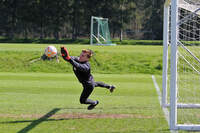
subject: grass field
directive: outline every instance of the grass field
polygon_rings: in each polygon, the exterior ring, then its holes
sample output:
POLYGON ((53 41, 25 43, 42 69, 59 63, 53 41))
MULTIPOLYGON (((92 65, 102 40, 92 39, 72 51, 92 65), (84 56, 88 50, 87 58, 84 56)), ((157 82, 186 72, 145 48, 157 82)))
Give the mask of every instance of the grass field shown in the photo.
POLYGON ((100 88, 96 88, 91 98, 94 99, 98 99, 101 103, 93 110, 89 112, 86 108, 87 106, 79 104, 79 96, 82 89, 80 85, 76 80, 73 74, 62 74, 40 73, 0 73, 0 117, 0 133, 24 133, 28 132, 33 133, 47 133, 51 132, 56 133, 89 133, 120 133, 147 132, 151 133, 162 132, 168 132, 168 126, 161 109, 158 100, 154 86, 150 75, 140 74, 123 75, 115 74, 96 74, 94 75, 97 81, 105 81, 111 84, 115 84, 117 87, 117 91, 111 94, 107 90, 100 88))
MULTIPOLYGON (((95 63, 93 59, 91 61, 92 71, 96 73, 108 73, 113 74, 111 73, 120 74, 133 73, 156 74, 161 74, 162 66, 162 46, 130 46, 132 45, 124 46, 100 46, 78 45, 66 45, 69 51, 70 55, 75 56, 79 56, 81 50, 89 48, 96 52, 96 59, 99 63, 99 66, 95 63)), ((50 62, 45 62, 41 61, 30 64, 30 60, 40 57, 44 51, 44 49, 49 45, 43 44, 0 44, 0 72, 40 72, 54 73, 60 72, 58 73, 67 72, 72 72, 71 66, 65 62, 61 57, 60 59, 60 63, 56 63, 56 61, 50 62)), ((59 51, 61 45, 55 45, 59 51)))
POLYGON ((32 45, 1 44, 0 48, 0 133, 162 133, 166 133, 170 132, 162 110, 159 104, 158 97, 151 77, 151 73, 155 74, 159 85, 161 84, 160 68, 157 69, 162 57, 157 57, 162 54, 162 47, 158 46, 128 46, 106 47, 100 47, 83 45, 67 46, 73 55, 78 55, 81 48, 90 48, 97 52, 97 58, 103 65, 97 66, 92 62, 94 76, 96 81, 103 81, 109 84, 116 84, 117 90, 111 94, 108 90, 96 87, 90 99, 99 100, 100 104, 92 111, 87 111, 87 106, 79 104, 79 99, 82 88, 75 77, 71 70, 71 66, 62 60, 58 65, 56 62, 38 62, 34 64, 27 64, 31 58, 38 57, 46 45, 32 45))

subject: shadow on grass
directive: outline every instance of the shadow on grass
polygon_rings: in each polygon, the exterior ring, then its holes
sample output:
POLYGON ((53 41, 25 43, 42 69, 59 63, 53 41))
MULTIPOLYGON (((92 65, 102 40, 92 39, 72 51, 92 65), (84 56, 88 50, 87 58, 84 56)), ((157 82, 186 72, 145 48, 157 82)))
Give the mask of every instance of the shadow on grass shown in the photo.
POLYGON ((48 120, 49 116, 50 117, 60 110, 60 108, 56 108, 52 110, 40 118, 36 120, 30 121, 16 121, 11 123, 16 123, 29 122, 33 122, 31 123, 27 126, 16 133, 26 133, 36 127, 36 126, 44 121, 48 120))
MULTIPOLYGON (((45 121, 58 121, 67 120, 78 119, 82 119, 80 118, 68 118, 52 119, 48 119, 62 109, 84 109, 82 108, 55 108, 53 109, 43 116, 36 120, 24 120, 14 121, 0 122, 0 124, 7 124, 11 123, 9 124, 24 123, 31 123, 24 128, 17 132, 18 133, 27 133, 40 124, 45 121)), ((141 129, 138 129, 134 130, 130 133, 135 132, 143 133, 150 132, 155 132, 170 133, 169 129, 158 129, 154 130, 148 129, 150 130, 141 129)), ((97 132, 100 133, 122 133, 120 132, 97 132)), ((111 109, 118 109, 118 107, 114 107, 111 109)), ((126 108, 130 108, 132 107, 128 107, 126 108)))
MULTIPOLYGON (((0 124, 12 124, 23 123, 27 123, 32 122, 32 123, 38 120, 18 120, 16 121, 12 121, 0 122, 0 124)), ((58 119, 47 119, 42 121, 60 121, 65 120, 78 119, 82 119, 80 118, 62 118, 58 119)), ((18 133, 22 133, 22 132, 18 132, 18 133)), ((23 133, 27 133, 25 132, 23 132, 23 133)), ((41 122, 40 121, 40 123, 41 123, 41 122)))

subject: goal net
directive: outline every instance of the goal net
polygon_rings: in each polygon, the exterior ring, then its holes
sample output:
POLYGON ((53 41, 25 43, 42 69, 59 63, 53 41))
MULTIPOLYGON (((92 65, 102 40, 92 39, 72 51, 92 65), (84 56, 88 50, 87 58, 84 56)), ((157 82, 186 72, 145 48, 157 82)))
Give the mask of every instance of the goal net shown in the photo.
POLYGON ((200 0, 175 0, 171 1, 167 0, 165 4, 164 15, 164 28, 163 67, 163 96, 162 103, 164 107, 170 107, 170 129, 191 130, 200 130, 200 0))
POLYGON ((92 16, 91 19, 91 27, 90 40, 90 44, 92 45, 96 44, 94 45, 114 45, 116 44, 112 44, 110 36, 109 28, 108 23, 108 18, 96 17, 92 16))

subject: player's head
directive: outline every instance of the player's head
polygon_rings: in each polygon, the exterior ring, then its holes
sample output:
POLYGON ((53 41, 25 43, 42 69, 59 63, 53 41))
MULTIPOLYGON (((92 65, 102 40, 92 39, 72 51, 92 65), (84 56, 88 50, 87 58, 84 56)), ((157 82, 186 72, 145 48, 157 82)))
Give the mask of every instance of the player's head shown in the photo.
POLYGON ((80 62, 84 62, 89 60, 92 56, 93 54, 92 50, 86 49, 88 50, 84 49, 83 49, 80 55, 79 60, 80 62))

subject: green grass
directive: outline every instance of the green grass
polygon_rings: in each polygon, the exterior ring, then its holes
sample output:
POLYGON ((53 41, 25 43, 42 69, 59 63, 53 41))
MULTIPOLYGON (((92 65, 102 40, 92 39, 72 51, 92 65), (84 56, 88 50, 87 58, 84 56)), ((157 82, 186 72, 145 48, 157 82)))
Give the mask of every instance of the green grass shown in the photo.
MULTIPOLYGON (((145 132, 151 133, 164 132, 168 133, 168 126, 161 109, 158 100, 154 86, 150 74, 94 74, 96 81, 104 81, 110 84, 114 84, 117 86, 117 90, 111 94, 108 90, 100 88, 96 88, 91 96, 91 99, 97 99, 101 102, 94 110, 88 112, 87 106, 79 104, 79 98, 82 88, 75 78, 74 74, 66 73, 63 74, 59 73, 8 73, 2 72, 0 75, 0 127, 0 133, 24 133, 28 132, 33 133, 47 133, 51 132, 56 133, 131 133, 136 132, 138 133, 145 132), (91 115, 95 114, 99 115, 112 114, 127 114, 132 115, 135 117, 125 118, 64 118, 66 117, 55 118, 50 116, 54 114, 56 115, 77 114, 87 114, 91 115)), ((162 77, 156 76, 160 79, 162 77)))
MULTIPOLYGON (((124 46, 100 46, 78 45, 66 45, 70 52, 70 55, 76 56, 80 54, 81 49, 88 48, 96 52, 96 58, 100 64, 100 67, 91 59, 92 71, 96 81, 103 81, 109 84, 116 84, 117 90, 111 94, 108 90, 100 88, 96 88, 90 98, 95 100, 97 99, 101 102, 94 110, 88 111, 86 105, 79 104, 79 99, 82 89, 82 87, 72 72, 72 67, 60 57, 60 64, 55 61, 40 61, 30 64, 30 60, 40 57, 44 50, 47 44, 0 44, 0 133, 134 133, 169 133, 168 126, 158 100, 157 94, 151 78, 151 74, 155 74, 159 85, 161 86, 162 50, 162 46, 132 46, 128 45, 124 46), (92 118, 76 117, 81 115, 93 116, 95 115, 99 117, 103 115, 111 116, 112 115, 118 116, 125 115, 130 115, 130 117, 114 118, 107 117, 103 118, 92 118), (68 115, 73 115, 73 117, 65 117, 68 115)), ((62 45, 55 45, 58 49, 62 45)))
MULTIPOLYGON (((91 49, 97 53, 95 57, 100 64, 99 67, 92 58, 91 61, 92 71, 98 73, 111 73, 120 74, 133 73, 156 74, 161 74, 162 66, 162 46, 133 46, 129 45, 125 46, 100 46, 78 45, 66 45, 70 52, 70 55, 75 56, 79 56, 81 50, 85 48, 91 49)), ((60 63, 56 63, 56 61, 48 62, 50 61, 41 61, 30 64, 30 60, 38 58, 42 55, 44 50, 47 45, 41 44, 0 44, 0 71, 3 72, 44 72, 53 73, 60 72, 58 73, 65 72, 72 72, 71 66, 67 63, 60 57, 60 63)), ((55 45, 59 51, 61 45, 55 45)))

